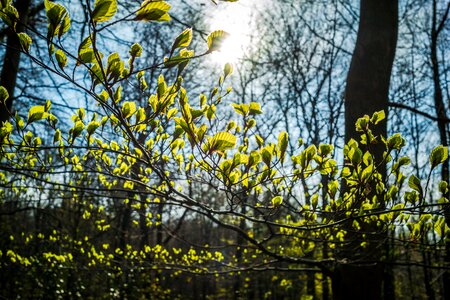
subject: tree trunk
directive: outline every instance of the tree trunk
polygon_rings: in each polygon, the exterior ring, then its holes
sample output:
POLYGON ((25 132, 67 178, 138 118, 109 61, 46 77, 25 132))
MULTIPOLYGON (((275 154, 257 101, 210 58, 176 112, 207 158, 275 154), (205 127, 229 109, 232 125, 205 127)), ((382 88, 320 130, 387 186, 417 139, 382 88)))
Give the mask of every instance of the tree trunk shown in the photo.
MULTIPOLYGON (((356 131, 355 126, 356 120, 366 114, 370 115, 377 111, 384 110, 387 115, 389 89, 392 66, 395 55, 398 27, 398 0, 360 0, 360 19, 356 43, 348 73, 345 94, 345 140, 359 139, 359 135, 356 131)), ((358 250, 368 252, 356 254, 365 260, 378 263, 365 264, 347 263, 338 263, 332 281, 334 299, 382 299, 383 267, 381 263, 381 251, 374 250, 375 245, 371 243, 366 250, 358 250)), ((370 147, 376 163, 380 164, 385 147, 381 143, 370 147)), ((371 129, 375 135, 387 136, 387 126, 385 121, 371 129)), ((345 262, 346 258, 351 259, 354 257, 344 257, 353 254, 355 249, 342 249, 343 256, 339 259, 345 262)), ((387 168, 382 164, 377 171, 384 176, 387 168)), ((353 243, 349 243, 349 247, 354 247, 353 243)))
POLYGON ((332 279, 333 299, 338 300, 360 299, 369 300, 377 300, 382 299, 382 284, 381 279, 383 272, 383 268, 381 264, 365 265, 360 265, 346 264, 342 263, 337 266, 334 272, 332 279))
MULTIPOLYGON (((370 115, 377 111, 384 110, 387 114, 388 104, 388 97, 391 73, 395 52, 397 38, 398 24, 398 0, 360 0, 360 19, 356 45, 353 54, 350 68, 347 77, 345 93, 345 141, 352 139, 358 140, 359 136, 355 129, 355 124, 358 118, 366 114, 370 115)), ((374 134, 386 136, 387 130, 386 122, 383 122, 374 129, 374 134)), ((385 148, 381 144, 375 151, 375 155, 380 159, 385 148)))
POLYGON ((4 57, 2 70, 0 77, 0 85, 4 87, 8 92, 9 96, 5 103, 0 103, 0 124, 10 118, 12 110, 12 102, 14 95, 14 90, 16 85, 17 77, 20 61, 21 52, 20 51, 21 47, 17 33, 23 32, 27 23, 29 10, 31 2, 31 0, 17 0, 14 5, 18 12, 20 17, 20 19, 16 26, 16 32, 9 28, 8 28, 6 52, 4 57))
MULTIPOLYGON (((433 77, 434 93, 434 100, 436 115, 438 118, 438 128, 440 137, 440 141, 443 146, 448 147, 449 145, 446 119, 447 119, 446 107, 444 103, 442 89, 440 81, 440 74, 438 57, 437 53, 438 49, 438 37, 444 26, 449 14, 450 4, 448 4, 443 16, 441 20, 438 23, 437 16, 437 0, 432 0, 432 13, 431 36, 431 64, 433 77)), ((443 274, 444 298, 450 300, 450 273, 447 269, 443 274)), ((449 183, 449 161, 447 160, 442 164, 441 175, 441 180, 449 183)), ((450 207, 447 205, 444 209, 445 220, 448 226, 450 226, 450 207)), ((450 241, 446 241, 445 254, 445 259, 448 263, 450 260, 450 241)), ((445 196, 448 200, 450 197, 450 191, 445 196)))

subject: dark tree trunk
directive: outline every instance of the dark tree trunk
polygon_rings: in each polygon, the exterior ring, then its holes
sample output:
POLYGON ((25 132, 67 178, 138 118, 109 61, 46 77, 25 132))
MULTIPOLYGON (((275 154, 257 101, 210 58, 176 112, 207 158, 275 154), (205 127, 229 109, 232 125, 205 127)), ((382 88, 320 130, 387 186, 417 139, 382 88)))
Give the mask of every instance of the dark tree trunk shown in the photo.
MULTIPOLYGON (((345 93, 345 140, 359 139, 359 135, 356 131, 355 126, 356 120, 366 114, 370 115, 377 111, 384 110, 387 115, 389 89, 391 73, 396 47, 398 27, 398 0, 360 0, 360 19, 356 43, 347 78, 345 93)), ((350 263, 338 263, 332 281, 334 299, 382 299, 383 267, 381 263, 362 264, 350 263)), ((374 250, 375 244, 370 242, 367 250, 360 249, 355 251, 364 251, 368 253, 355 253, 354 244, 350 242, 349 249, 342 249, 340 261, 351 260, 355 257, 345 257, 354 254, 364 260, 376 262, 381 260, 381 250, 374 250)), ((381 143, 371 148, 377 166, 382 160, 382 156, 385 149, 381 143)), ((386 121, 373 128, 373 134, 386 136, 387 132, 386 121)), ((379 173, 384 176, 387 168, 382 164, 378 168, 379 173)), ((375 237, 380 243, 380 236, 375 237)))
MULTIPOLYGON (((448 5, 442 18, 438 23, 437 16, 437 1, 433 0, 432 3, 431 45, 431 61, 434 89, 434 100, 436 115, 438 119, 438 127, 441 144, 446 147, 449 146, 446 118, 447 119, 446 107, 444 103, 442 89, 440 81, 440 73, 438 57, 437 53, 438 49, 438 40, 440 32, 441 32, 448 17, 450 8, 450 2, 448 5)), ((443 275, 444 297, 446 300, 450 300, 450 273, 447 269, 443 275)), ((449 161, 447 160, 442 164, 441 175, 441 180, 449 183, 449 161)), ((445 220, 448 226, 450 226, 450 207, 445 205, 444 212, 445 220)), ((445 261, 450 262, 450 241, 447 240, 445 250, 445 261)), ((450 197, 450 191, 445 196, 448 200, 450 197)))
POLYGON ((31 0, 17 0, 15 3, 15 7, 19 13, 20 19, 16 26, 16 32, 9 28, 8 28, 6 52, 4 57, 2 70, 0 77, 0 85, 4 87, 9 93, 9 97, 5 103, 0 103, 0 124, 10 118, 12 110, 12 103, 14 95, 14 90, 16 85, 17 77, 20 61, 21 51, 20 53, 21 46, 16 33, 23 32, 27 23, 31 0))
MULTIPOLYGON (((384 110, 387 114, 388 104, 388 97, 391 73, 396 48, 398 25, 398 0, 360 0, 360 20, 357 38, 347 78, 345 93, 345 141, 352 139, 358 140, 359 136, 355 129, 355 124, 358 119, 366 114, 370 115, 377 111, 384 110)), ((387 130, 386 121, 374 128, 374 133, 386 136, 387 130)), ((374 149, 379 160, 385 148, 381 145, 378 149, 374 149)))
MULTIPOLYGON (((387 264, 384 269, 384 292, 383 290, 384 296, 384 300, 395 300, 395 279, 393 269, 391 265, 387 264)), ((394 252, 395 250, 394 238, 388 233, 388 237, 385 243, 385 253, 387 262, 392 262, 394 258, 393 250, 394 252)))
POLYGON ((339 264, 336 268, 332 278, 333 299, 340 300, 358 299, 371 300, 378 300, 382 299, 382 283, 381 279, 383 271, 382 265, 378 264, 361 266, 350 264, 339 264))

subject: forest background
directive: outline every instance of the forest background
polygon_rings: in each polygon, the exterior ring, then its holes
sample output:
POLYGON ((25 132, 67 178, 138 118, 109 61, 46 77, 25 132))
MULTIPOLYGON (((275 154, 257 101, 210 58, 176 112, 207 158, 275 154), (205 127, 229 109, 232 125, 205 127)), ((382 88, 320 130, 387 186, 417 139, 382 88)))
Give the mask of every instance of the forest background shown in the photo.
POLYGON ((3 298, 86 298, 299 299, 450 299, 450 262, 448 186, 449 34, 449 1, 242 1, 117 1, 110 0, 47 2, 27 0, 1 1, 1 78, 0 227, 0 293, 3 298))

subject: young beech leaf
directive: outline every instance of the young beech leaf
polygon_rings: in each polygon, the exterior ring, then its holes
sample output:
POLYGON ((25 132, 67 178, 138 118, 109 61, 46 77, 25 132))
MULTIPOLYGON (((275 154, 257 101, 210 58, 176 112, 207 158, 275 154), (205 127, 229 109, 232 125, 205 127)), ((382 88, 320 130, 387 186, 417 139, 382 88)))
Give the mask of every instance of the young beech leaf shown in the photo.
POLYGON ((271 203, 272 201, 272 206, 275 208, 279 207, 282 204, 283 200, 282 196, 276 196, 272 198, 271 203))
POLYGON ((76 121, 73 128, 72 129, 72 135, 74 139, 79 136, 85 127, 83 122, 79 120, 80 121, 76 121))
POLYGON ((263 162, 269 167, 272 160, 272 152, 270 147, 268 145, 261 150, 261 154, 263 162))
POLYGON ((260 104, 256 102, 251 102, 249 105, 249 114, 251 115, 262 114, 262 112, 260 104))
MULTIPOLYGON (((0 11, 0 17, 5 24, 9 27, 15 29, 16 23, 18 19, 19 21, 19 15, 17 9, 9 3, 3 3, 2 6, 3 6, 0 11)), ((4 2, 4 1, 5 0, 1 1, 4 2)))
POLYGON ((82 63, 88 64, 89 63, 93 63, 95 60, 95 54, 94 50, 90 48, 85 48, 87 49, 81 49, 79 52, 78 56, 78 60, 77 65, 79 65, 82 63))
POLYGON ((256 134, 254 136, 259 148, 260 148, 264 145, 264 141, 262 137, 260 135, 256 134))
POLYGON ((0 103, 4 103, 9 97, 9 94, 7 90, 2 86, 0 86, 0 103))
POLYGON ((96 121, 91 121, 87 126, 87 128, 86 128, 89 135, 92 135, 99 126, 100 128, 100 122, 96 121))
POLYGON ((229 63, 226 63, 224 67, 224 76, 225 78, 233 73, 233 65, 229 63))
POLYGON ((42 119, 46 118, 47 114, 45 111, 45 107, 43 106, 34 106, 29 110, 28 119, 28 124, 29 124, 33 122, 38 121, 42 119))
POLYGON ((167 2, 163 1, 159 1, 153 2, 152 0, 148 0, 143 2, 140 8, 136 14, 135 20, 150 21, 162 22, 166 21, 170 21, 170 17, 168 13, 171 7, 167 2))
POLYGON ((48 37, 51 38, 56 35, 60 37, 69 30, 70 26, 70 18, 68 13, 65 7, 59 4, 54 3, 48 0, 45 0, 44 3, 46 10, 49 24, 48 29, 48 37))
POLYGON ((92 44, 92 38, 90 34, 89 36, 85 38, 79 46, 78 51, 79 53, 82 49, 86 49, 89 48, 92 44))
POLYGON ((420 179, 415 176, 416 175, 411 175, 408 181, 408 184, 410 188, 422 194, 422 188, 420 183, 420 179))
POLYGON ((433 149, 430 155, 429 161, 430 159, 431 168, 434 168, 448 159, 448 147, 444 147, 443 145, 439 145, 439 146, 433 149))
POLYGON ((92 13, 92 19, 93 21, 98 23, 107 21, 113 17, 117 11, 117 4, 116 0, 96 0, 94 5, 94 9, 92 13))
POLYGON ((175 39, 175 40, 172 46, 171 53, 170 51, 170 56, 172 56, 175 50, 178 48, 188 47, 190 45, 192 38, 192 30, 193 29, 189 28, 185 30, 175 39))
POLYGON ((57 129, 54 134, 53 143, 57 143, 57 142, 61 141, 61 131, 58 129, 57 129))
POLYGON ((385 119, 385 113, 382 109, 381 111, 375 112, 372 116, 370 120, 374 125, 378 124, 381 121, 385 119))
POLYGON ((136 43, 134 43, 131 47, 129 52, 132 57, 140 57, 142 54, 142 46, 140 44, 136 43))
POLYGON ((70 28, 71 24, 70 23, 70 19, 69 14, 66 10, 65 13, 63 17, 59 27, 57 27, 57 31, 56 32, 59 38, 61 38, 70 28))
POLYGON ((448 191, 448 183, 445 181, 441 181, 439 184, 439 190, 442 194, 446 194, 448 191))
POLYGON ((320 144, 318 150, 321 156, 325 156, 324 157, 332 153, 333 149, 333 145, 327 144, 320 144))
POLYGON ((20 42, 20 44, 22 48, 25 52, 28 52, 30 48, 32 41, 30 37, 25 33, 21 32, 22 33, 18 33, 18 37, 20 42))
POLYGON ((233 103, 230 105, 232 105, 236 113, 240 114, 244 116, 246 116, 248 114, 249 110, 249 105, 245 104, 239 104, 233 103))
POLYGON ((58 64, 61 69, 63 69, 67 64, 67 58, 64 52, 60 49, 58 49, 55 53, 55 57, 58 64))
POLYGON ((128 118, 133 115, 136 111, 137 110, 135 102, 124 102, 122 108, 122 114, 124 118, 128 118))
POLYGON ((222 30, 216 30, 209 34, 207 41, 208 48, 207 53, 211 53, 211 52, 220 50, 221 46, 226 39, 230 36, 230 34, 222 30))
POLYGON ((220 132, 215 135, 209 141, 209 149, 208 149, 210 153, 215 152, 213 151, 223 152, 226 150, 233 148, 236 144, 236 138, 233 134, 226 132, 220 132))
POLYGON ((280 158, 283 162, 284 159, 288 144, 288 133, 284 131, 280 133, 278 139, 278 147, 280 151, 280 158))

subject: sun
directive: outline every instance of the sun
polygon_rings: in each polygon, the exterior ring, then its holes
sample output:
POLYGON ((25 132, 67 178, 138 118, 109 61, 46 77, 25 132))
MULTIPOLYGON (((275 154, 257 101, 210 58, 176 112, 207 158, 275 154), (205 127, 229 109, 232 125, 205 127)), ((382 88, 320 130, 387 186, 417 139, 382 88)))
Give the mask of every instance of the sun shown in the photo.
POLYGON ((244 56, 246 41, 247 40, 232 33, 230 35, 222 44, 220 50, 216 51, 211 54, 211 58, 215 61, 221 63, 235 63, 244 56))
POLYGON ((220 50, 212 53, 211 58, 214 62, 222 64, 227 63, 236 63, 245 56, 246 52, 250 50, 251 47, 250 42, 252 27, 251 8, 235 3, 230 3, 219 7, 215 13, 213 18, 210 23, 210 27, 211 31, 218 30, 224 30, 231 35, 223 42, 220 50))

